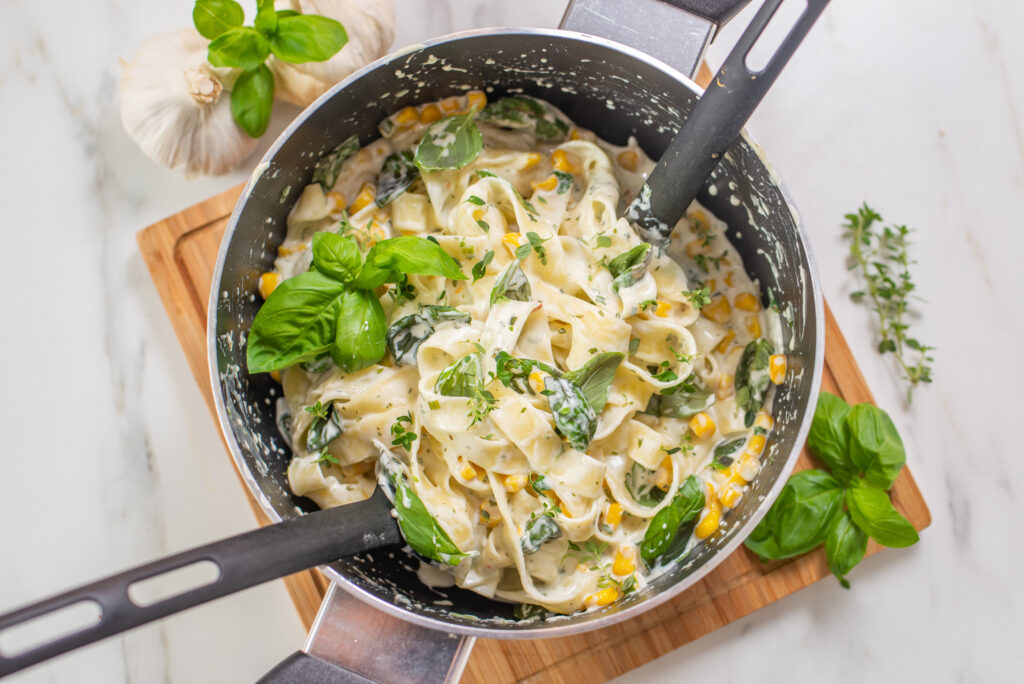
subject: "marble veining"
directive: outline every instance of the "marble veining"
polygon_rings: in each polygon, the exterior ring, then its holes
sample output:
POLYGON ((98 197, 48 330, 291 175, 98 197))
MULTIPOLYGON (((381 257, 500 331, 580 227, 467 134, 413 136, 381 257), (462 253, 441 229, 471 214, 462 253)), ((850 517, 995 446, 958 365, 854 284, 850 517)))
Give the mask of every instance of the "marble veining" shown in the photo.
MULTIPOLYGON (((622 677, 622 682, 733 681, 1009 681, 1019 678, 1024 659, 1017 643, 1024 603, 1017 578, 1024 534, 1017 483, 1024 473, 1014 415, 1024 377, 1019 348, 1024 321, 1019 299, 1019 259, 1024 245, 1017 215, 1024 199, 1024 44, 1019 40, 1024 4, 993 0, 954 2, 833 2, 752 120, 751 128, 794 197, 817 255, 824 291, 880 404, 889 410, 904 436, 914 472, 935 518, 917 547, 872 556, 851 574, 851 591, 825 580, 622 677), (866 199, 888 218, 915 227, 915 272, 922 299, 917 336, 938 346, 934 385, 916 392, 910 406, 892 360, 876 355, 872 314, 847 298, 858 287, 846 270, 840 217, 866 199)), ((262 153, 298 110, 278 102, 271 129, 245 167, 224 178, 186 180, 148 161, 120 129, 117 58, 128 58, 146 37, 190 24, 191 3, 113 0, 52 3, 6 0, 0 30, 0 198, 5 209, 0 266, 3 281, 1 353, 6 362, 0 415, 5 441, 0 466, 1 610, 161 555, 254 527, 251 513, 134 242, 137 229, 246 179, 262 153)), ((302 644, 303 632, 282 584, 276 581, 91 647, 13 677, 11 682, 250 682, 302 644)), ((452 31, 487 26, 556 26, 565 7, 549 0, 398 0, 397 47, 452 31)), ((718 65, 754 10, 748 7, 719 37, 708 55, 718 65)))

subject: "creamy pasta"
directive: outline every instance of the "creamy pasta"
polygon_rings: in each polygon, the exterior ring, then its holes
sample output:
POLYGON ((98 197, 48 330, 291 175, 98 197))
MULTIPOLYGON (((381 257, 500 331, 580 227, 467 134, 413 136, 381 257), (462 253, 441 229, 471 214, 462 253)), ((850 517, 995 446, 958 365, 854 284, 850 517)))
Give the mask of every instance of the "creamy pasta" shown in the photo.
POLYGON ((311 266, 311 237, 320 230, 353 236, 363 248, 396 235, 429 237, 460 264, 467 280, 415 275, 377 291, 387 319, 387 354, 377 363, 348 374, 325 357, 283 369, 279 422, 294 451, 288 475, 293 492, 326 507, 366 499, 377 485, 376 465, 384 453, 464 557, 447 567, 457 585, 487 596, 564 614, 608 604, 644 587, 656 569, 717 532, 725 512, 735 506, 756 474, 771 426, 769 380, 779 383, 786 372, 773 311, 762 309, 761 295, 726 236, 726 225, 694 201, 663 251, 643 244, 621 215, 654 164, 632 139, 623 147, 607 144, 544 102, 515 97, 486 105, 484 93, 476 92, 399 111, 381 125, 382 136, 360 150, 354 141, 320 163, 319 181, 305 187, 290 214, 274 270, 261 278, 261 295, 311 266), (411 164, 413 151, 433 121, 474 108, 484 149, 463 168, 417 172, 411 164), (651 520, 678 497, 688 481, 703 498, 667 554, 644 558, 651 520))

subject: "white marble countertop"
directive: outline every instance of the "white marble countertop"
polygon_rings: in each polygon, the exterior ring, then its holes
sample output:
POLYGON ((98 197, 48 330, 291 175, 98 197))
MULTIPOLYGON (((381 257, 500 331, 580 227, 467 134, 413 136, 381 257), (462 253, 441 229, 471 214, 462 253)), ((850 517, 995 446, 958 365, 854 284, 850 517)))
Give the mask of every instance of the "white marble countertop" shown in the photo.
MULTIPOLYGON (((836 0, 750 123, 801 208, 817 256, 825 292, 880 404, 891 412, 907 443, 910 465, 931 507, 934 521, 915 548, 879 553, 852 572, 850 592, 827 579, 629 674, 621 681, 1004 681, 1019 678, 1024 661, 1019 641, 1024 600, 1016 571, 1024 565, 1021 505, 1024 464, 1011 412, 1024 377, 1018 346, 1024 327, 1017 272, 1024 245, 1018 212, 1024 198, 1024 2, 836 0), (889 219, 916 228, 916 276, 924 302, 918 337, 938 345, 935 379, 908 407, 893 362, 875 353, 871 314, 847 298, 854 283, 845 269, 840 217, 866 199, 889 219)), ((90 3, 7 1, 0 24, 0 203, 4 207, 0 352, 7 371, 0 403, 3 455, 0 459, 0 611, 148 559, 251 528, 254 522, 214 426, 136 248, 136 230, 241 181, 249 172, 189 182, 144 158, 118 121, 118 57, 129 57, 145 37, 190 24, 190 2, 107 0, 90 3)), ((15 682, 250 682, 302 643, 304 634, 281 582, 273 582, 53 661, 12 678, 15 682)), ((555 26, 563 9, 561 1, 399 0, 398 45, 470 27, 501 25, 555 26)), ((749 9, 724 33, 709 55, 717 65, 750 13, 749 9)), ((264 147, 292 112, 282 107, 264 147)))

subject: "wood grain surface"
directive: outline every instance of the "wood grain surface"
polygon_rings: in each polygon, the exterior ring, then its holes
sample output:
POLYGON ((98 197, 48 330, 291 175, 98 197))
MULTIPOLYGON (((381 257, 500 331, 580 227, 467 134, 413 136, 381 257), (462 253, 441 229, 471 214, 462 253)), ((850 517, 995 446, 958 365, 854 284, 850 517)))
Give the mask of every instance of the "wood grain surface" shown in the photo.
MULTIPOLYGON (((831 577, 822 549, 795 559, 763 564, 743 547, 731 555, 698 584, 671 601, 622 624, 576 636, 532 641, 477 640, 464 675, 464 682, 605 682, 786 596, 822 578, 831 577)), ((215 418, 206 357, 206 308, 217 252, 232 208, 241 191, 240 185, 138 232, 137 242, 195 377, 215 418)), ((826 304, 826 354, 822 389, 838 394, 851 403, 873 402, 873 397, 831 313, 826 304)), ((319 571, 313 570, 286 577, 284 581, 305 626, 310 627, 328 582, 319 571)), ((919 531, 931 524, 930 512, 908 468, 903 470, 892 490, 893 503, 919 531)), ((260 526, 269 521, 250 497, 250 504, 260 526)), ((797 463, 797 470, 813 466, 806 448, 797 463)), ((878 544, 869 542, 868 555, 879 552, 878 544)))

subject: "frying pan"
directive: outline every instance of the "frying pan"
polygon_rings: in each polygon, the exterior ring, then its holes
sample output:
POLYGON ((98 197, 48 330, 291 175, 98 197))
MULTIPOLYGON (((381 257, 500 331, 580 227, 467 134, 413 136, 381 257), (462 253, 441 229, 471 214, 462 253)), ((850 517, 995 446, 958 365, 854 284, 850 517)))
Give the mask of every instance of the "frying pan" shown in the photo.
MULTIPOLYGON (((346 511, 304 518, 316 504, 290 493, 286 473, 291 454, 276 427, 274 407, 281 388, 265 374, 247 374, 244 339, 260 304, 254 295, 258 275, 271 267, 285 232, 285 218, 320 156, 354 133, 365 145, 377 136, 376 123, 402 107, 474 89, 484 89, 492 99, 511 93, 526 93, 552 102, 580 125, 619 145, 632 135, 652 158, 660 158, 702 91, 689 79, 718 26, 732 16, 746 1, 682 0, 662 1, 572 0, 562 23, 568 30, 498 29, 457 34, 412 47, 378 61, 339 84, 300 115, 264 156, 235 208, 221 248, 209 303, 208 348, 212 383, 220 422, 234 460, 253 496, 271 519, 325 527, 321 547, 353 533, 342 524, 346 511), (592 34, 601 34, 642 47, 662 58, 592 34)), ((476 636, 511 638, 561 636, 606 626, 654 607, 696 583, 742 542, 777 496, 806 436, 817 394, 823 360, 822 302, 814 263, 791 202, 759 148, 744 133, 723 155, 697 198, 730 226, 730 236, 748 271, 780 305, 781 333, 793 372, 788 382, 777 389, 773 406, 775 428, 760 473, 715 534, 639 592, 599 611, 516 621, 511 606, 452 586, 441 591, 418 580, 415 557, 400 550, 370 552, 345 558, 322 569, 333 582, 305 647, 268 674, 264 681, 456 680, 476 636), (372 633, 373 644, 350 647, 372 633)), ((260 558, 249 543, 249 553, 218 556, 209 547, 180 554, 181 566, 192 559, 213 558, 221 570, 221 580, 151 607, 149 620, 216 596, 240 563, 265 563, 268 579, 283 560, 260 558)), ((115 614, 93 631, 116 633, 119 619, 134 608, 116 582, 96 582, 97 601, 115 614)), ((344 507, 363 517, 386 510, 379 493, 367 502, 344 507)), ((752 24, 762 30, 782 0, 768 0, 752 24)), ((746 77, 773 79, 785 60, 779 59, 746 77)), ((249 533, 250 540, 282 534, 279 526, 249 533)), ((123 574, 146 578, 145 566, 123 574)), ((828 0, 809 0, 817 13, 828 0)), ((313 551, 296 547, 296 557, 313 551)))
MULTIPOLYGON (((288 519, 316 509, 315 503, 291 494, 285 472, 292 455, 275 429, 272 406, 281 389, 267 376, 246 374, 244 337, 260 304, 252 297, 259 274, 270 269, 283 236, 289 207, 310 179, 317 158, 354 133, 364 145, 378 137, 377 122, 403 107, 481 88, 493 99, 509 93, 524 93, 550 101, 579 125, 618 145, 633 135, 651 158, 659 159, 702 91, 691 79, 715 30, 745 4, 745 0, 690 0, 631 2, 620 0, 572 0, 562 21, 563 30, 499 29, 459 33, 405 49, 368 66, 320 98, 289 127, 267 153, 235 209, 221 248, 209 309, 209 359, 219 418, 232 454, 252 495, 272 520, 288 519)), ((385 680, 428 674, 413 662, 399 662, 400 654, 381 653, 371 661, 357 659, 345 642, 353 634, 318 639, 319 633, 353 624, 347 611, 366 611, 361 602, 393 618, 391 629, 373 623, 382 636, 393 628, 407 644, 421 635, 452 658, 448 663, 431 663, 435 677, 456 677, 470 644, 440 637, 429 630, 471 637, 536 639, 578 633, 623 621, 668 600, 699 581, 738 546, 767 511, 787 478, 804 442, 817 397, 823 360, 823 313, 817 271, 797 213, 772 166, 749 136, 745 134, 727 150, 698 199, 730 226, 729 235, 749 272, 774 294, 783 312, 782 336, 795 374, 776 390, 773 412, 775 427, 759 475, 715 535, 640 592, 601 610, 526 622, 514 620, 511 606, 458 588, 432 589, 417 579, 413 556, 370 554, 343 559, 321 569, 340 590, 329 593, 305 652, 385 680)), ((286 676, 289 668, 310 667, 310 656, 298 654, 276 674, 286 676)))

